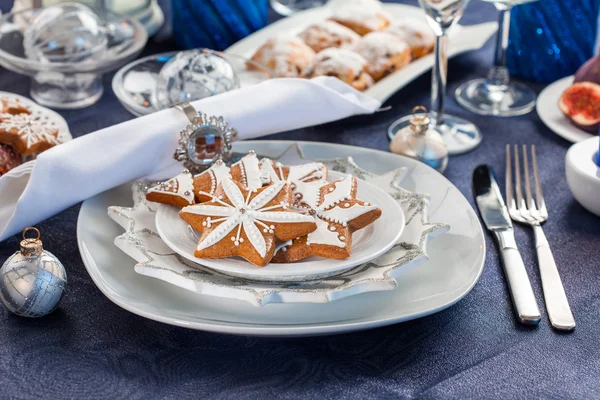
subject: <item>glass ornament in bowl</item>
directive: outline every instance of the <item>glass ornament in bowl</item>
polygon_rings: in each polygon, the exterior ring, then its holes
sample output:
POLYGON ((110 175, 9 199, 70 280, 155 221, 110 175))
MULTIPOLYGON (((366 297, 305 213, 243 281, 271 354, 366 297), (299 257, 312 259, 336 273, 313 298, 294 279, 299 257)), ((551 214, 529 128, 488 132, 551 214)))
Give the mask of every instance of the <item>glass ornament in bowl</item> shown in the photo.
MULTIPOLYGON (((124 66, 114 75, 112 82, 112 88, 117 98, 126 109, 137 116, 147 115, 165 108, 158 101, 158 97, 168 99, 162 90, 162 85, 159 91, 158 79, 161 79, 160 74, 166 64, 171 60, 176 57, 179 52, 167 52, 152 55, 135 60, 124 66)), ((207 52, 214 52, 229 63, 238 79, 240 88, 258 84, 266 80, 276 78, 276 74, 270 69, 262 64, 251 60, 243 56, 206 49, 198 49, 207 52)), ((165 101, 168 105, 171 101, 165 101)))
POLYGON ((92 62, 104 57, 107 47, 107 32, 103 22, 90 8, 82 4, 74 3, 63 3, 43 9, 33 17, 24 33, 23 45, 26 56, 30 59, 44 63, 61 62, 92 62))
POLYGON ((202 49, 195 49, 178 53, 167 62, 160 71, 157 81, 157 99, 161 108, 166 108, 185 101, 190 102, 229 91, 239 87, 239 80, 233 67, 225 58, 213 51, 202 49))
POLYGON ((5 14, 0 17, 0 65, 8 69, 31 77, 30 95, 38 103, 52 108, 73 109, 89 106, 99 100, 103 93, 102 75, 121 66, 137 56, 147 42, 147 34, 142 25, 134 19, 116 14, 104 9, 93 9, 77 4, 68 3, 37 9, 31 9, 5 14))

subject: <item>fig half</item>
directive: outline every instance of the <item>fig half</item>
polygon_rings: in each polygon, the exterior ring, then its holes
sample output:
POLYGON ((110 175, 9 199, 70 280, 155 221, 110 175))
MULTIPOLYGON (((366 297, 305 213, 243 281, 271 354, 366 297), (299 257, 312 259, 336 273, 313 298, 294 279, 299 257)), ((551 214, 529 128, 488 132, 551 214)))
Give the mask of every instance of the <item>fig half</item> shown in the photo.
POLYGON ((570 119, 573 124, 589 132, 593 133, 597 133, 600 123, 600 85, 590 82, 580 82, 572 85, 564 91, 559 101, 559 107, 564 114, 570 119))

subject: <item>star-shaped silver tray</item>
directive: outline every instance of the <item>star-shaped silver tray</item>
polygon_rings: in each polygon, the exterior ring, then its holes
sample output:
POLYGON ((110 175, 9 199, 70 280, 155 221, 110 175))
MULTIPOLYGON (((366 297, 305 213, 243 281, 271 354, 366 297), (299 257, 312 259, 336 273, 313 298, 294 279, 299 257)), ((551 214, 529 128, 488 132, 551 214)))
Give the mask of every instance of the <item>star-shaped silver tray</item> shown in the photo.
POLYGON ((295 165, 312 161, 321 161, 333 170, 350 174, 374 184, 387 192, 401 205, 406 217, 406 226, 399 242, 385 254, 374 260, 351 269, 338 275, 322 279, 292 283, 269 283, 228 276, 204 266, 191 263, 172 251, 157 234, 155 224, 155 205, 145 200, 145 192, 150 184, 146 182, 137 182, 133 184, 134 207, 111 206, 108 210, 109 216, 126 230, 115 239, 115 245, 137 261, 135 271, 139 274, 156 278, 185 289, 201 294, 241 300, 257 306, 263 306, 270 303, 324 303, 367 292, 391 290, 397 287, 396 278, 406 269, 420 265, 428 259, 426 248, 428 240, 449 230, 449 226, 428 221, 427 210, 429 199, 426 194, 413 193, 401 188, 400 184, 406 173, 406 168, 399 168, 378 176, 359 167, 351 157, 321 160, 310 160, 303 155, 299 146, 294 144, 278 157, 273 158, 285 164, 295 165))

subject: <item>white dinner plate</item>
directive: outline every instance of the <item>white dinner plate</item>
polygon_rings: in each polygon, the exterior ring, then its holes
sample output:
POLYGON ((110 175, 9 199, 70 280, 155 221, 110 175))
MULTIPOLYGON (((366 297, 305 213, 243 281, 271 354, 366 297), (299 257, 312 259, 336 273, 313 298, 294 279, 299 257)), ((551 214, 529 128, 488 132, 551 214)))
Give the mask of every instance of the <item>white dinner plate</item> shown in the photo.
MULTIPOLYGON (((383 254, 398 242, 405 225, 404 215, 400 206, 390 195, 368 182, 358 179, 357 198, 378 206, 382 211, 381 217, 372 224, 353 234, 352 251, 351 257, 344 259, 325 259, 318 257, 311 257, 291 263, 271 263, 263 267, 258 267, 239 257, 222 259, 201 259, 194 256, 194 252, 199 240, 199 234, 178 216, 179 208, 167 205, 160 205, 157 210, 156 217, 156 225, 157 231, 166 245, 183 257, 194 263, 198 263, 228 275, 263 281, 294 282, 306 280, 313 280, 331 276, 372 260, 383 254)), ((341 179, 346 175, 331 170, 329 174, 329 182, 341 179)))
POLYGON ((557 134, 570 142, 575 143, 595 136, 573 125, 560 109, 558 105, 559 100, 562 94, 573 82, 573 76, 569 76, 554 82, 546 87, 538 96, 536 104, 536 110, 543 123, 550 129, 557 134))
MULTIPOLYGON (((327 19, 331 13, 329 6, 323 6, 299 12, 275 22, 230 46, 225 52, 239 55, 250 58, 258 48, 262 45, 271 37, 277 34, 288 33, 298 33, 312 23, 327 19)), ((399 90, 416 78, 432 68, 434 63, 433 53, 412 62, 398 71, 379 81, 363 93, 384 102, 399 90)), ((497 30, 497 23, 489 22, 476 25, 466 26, 458 25, 452 28, 448 42, 448 57, 450 58, 465 52, 480 49, 497 30)), ((382 7, 395 19, 410 17, 424 19, 424 12, 418 7, 402 4, 394 4, 384 3, 382 7)))
MULTIPOLYGON (((465 296, 477 282, 482 271, 485 257, 485 244, 484 235, 477 215, 460 191, 442 175, 424 164, 411 159, 380 151, 334 144, 300 142, 301 149, 308 158, 321 159, 352 156, 357 164, 370 171, 381 174, 400 167, 407 167, 407 174, 400 185, 410 191, 430 194, 429 213, 430 220, 450 225, 450 230, 431 241, 427 248, 429 260, 418 267, 406 270, 396 278, 397 288, 389 291, 365 293, 322 304, 270 304, 260 308, 238 300, 201 295, 153 278, 139 275, 134 270, 136 262, 114 245, 115 238, 123 233, 123 228, 115 223, 107 214, 107 208, 117 204, 127 205, 132 203, 130 187, 122 186, 85 200, 80 211, 77 230, 78 244, 83 261, 95 284, 112 302, 136 314, 169 324, 202 330, 235 334, 273 336, 300 336, 330 334, 367 329, 402 322, 435 313, 452 305, 465 296)), ((234 143, 234 151, 246 152, 252 149, 273 159, 283 153, 292 143, 283 141, 251 141, 234 143)))

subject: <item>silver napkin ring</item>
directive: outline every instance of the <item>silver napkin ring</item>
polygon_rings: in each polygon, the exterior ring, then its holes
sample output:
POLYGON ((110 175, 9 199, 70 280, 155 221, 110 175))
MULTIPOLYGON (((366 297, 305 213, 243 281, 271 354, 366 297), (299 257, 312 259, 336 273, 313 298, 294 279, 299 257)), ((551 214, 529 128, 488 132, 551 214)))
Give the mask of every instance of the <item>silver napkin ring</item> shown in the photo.
POLYGON ((192 105, 187 102, 182 102, 172 107, 183 112, 187 117, 190 122, 186 127, 179 132, 179 145, 174 154, 173 158, 184 163, 184 167, 194 174, 197 174, 208 168, 218 160, 228 161, 230 155, 233 141, 237 135, 237 131, 232 127, 221 117, 209 116, 206 114, 196 111, 192 105))

